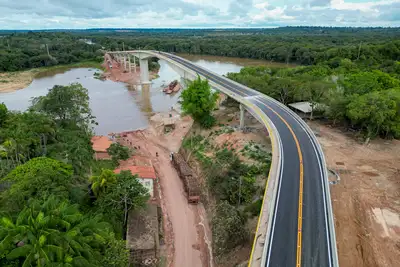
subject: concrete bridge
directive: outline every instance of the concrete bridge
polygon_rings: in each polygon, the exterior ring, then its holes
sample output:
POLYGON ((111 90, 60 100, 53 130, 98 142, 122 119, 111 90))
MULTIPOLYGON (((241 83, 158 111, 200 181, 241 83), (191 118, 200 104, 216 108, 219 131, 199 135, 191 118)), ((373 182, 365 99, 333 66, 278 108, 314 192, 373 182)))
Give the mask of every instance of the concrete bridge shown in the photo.
POLYGON ((271 167, 269 173, 256 233, 248 266, 256 267, 263 266, 287 266, 306 267, 310 266, 337 267, 338 261, 334 226, 327 170, 324 156, 321 148, 313 132, 303 120, 283 104, 261 93, 212 72, 178 56, 162 52, 133 50, 133 51, 107 52, 112 55, 127 68, 129 57, 133 55, 139 59, 142 83, 149 83, 148 58, 155 57, 164 60, 185 79, 193 80, 199 76, 207 80, 213 88, 222 92, 238 101, 241 105, 241 125, 243 120, 244 109, 246 109, 265 126, 270 134, 273 152, 271 167))

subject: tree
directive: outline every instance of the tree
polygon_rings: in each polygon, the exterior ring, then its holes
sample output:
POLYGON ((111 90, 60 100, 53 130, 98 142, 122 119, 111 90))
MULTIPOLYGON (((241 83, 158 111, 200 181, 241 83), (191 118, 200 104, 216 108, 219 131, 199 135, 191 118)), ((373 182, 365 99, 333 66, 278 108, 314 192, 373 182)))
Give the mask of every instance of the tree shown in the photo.
POLYGON ((106 169, 102 169, 101 174, 97 176, 92 176, 90 177, 91 187, 94 194, 98 197, 106 192, 107 188, 113 184, 115 184, 117 180, 117 176, 112 170, 106 169))
POLYGON ((112 143, 108 149, 107 147, 107 152, 111 157, 114 162, 115 163, 116 163, 120 160, 126 160, 130 157, 130 153, 129 148, 124 146, 119 143, 112 143))
POLYGON ((1 128, 6 119, 8 114, 8 110, 5 104, 4 103, 0 103, 0 126, 1 128))
POLYGON ((347 115, 353 124, 357 125, 366 130, 367 138, 373 137, 381 133, 387 137, 392 136, 396 138, 400 138, 400 116, 399 112, 400 104, 400 87, 399 89, 395 89, 369 93, 361 96, 354 97, 347 107, 347 115))
POLYGON ((105 250, 104 256, 102 257, 100 266, 109 267, 121 267, 128 266, 129 258, 129 251, 126 247, 126 241, 124 240, 119 240, 113 239, 108 244, 105 250))
POLYGON ((23 207, 30 199, 45 199, 53 195, 68 199, 70 186, 71 188, 73 170, 72 172, 72 166, 53 159, 44 157, 37 157, 17 167, 8 174, 2 181, 8 182, 12 183, 10 189, 5 192, 2 197, 3 201, 6 201, 8 208, 14 207, 19 208, 23 207))
POLYGON ((129 211, 133 209, 137 209, 141 208, 145 206, 149 197, 147 189, 137 180, 137 175, 133 176, 130 171, 121 171, 117 176, 117 181, 109 186, 104 194, 100 195, 97 201, 98 206, 100 210, 104 211, 104 213, 110 214, 112 211, 116 216, 120 218, 123 223, 123 228, 125 229, 127 223, 128 215, 129 211))
POLYGON ((290 78, 276 78, 271 81, 269 88, 269 92, 268 95, 278 100, 284 104, 287 104, 293 102, 296 91, 296 82, 290 78))
POLYGON ((211 113, 215 107, 218 96, 217 92, 212 92, 207 80, 203 80, 199 77, 190 84, 187 89, 182 92, 181 97, 182 101, 181 103, 184 113, 191 115, 194 120, 198 122, 202 122, 209 125, 210 124, 206 123, 210 121, 211 113))
POLYGON ((325 95, 327 95, 333 87, 333 83, 325 81, 317 80, 311 80, 311 82, 308 78, 307 80, 301 87, 301 94, 303 99, 307 101, 311 104, 311 110, 310 117, 311 121, 313 119, 313 115, 316 108, 321 108, 321 103, 325 95))
POLYGON ((74 83, 67 86, 56 85, 51 89, 49 91, 46 96, 35 97, 32 101, 31 109, 48 114, 58 123, 65 126, 71 123, 86 128, 95 123, 94 119, 95 117, 91 114, 91 110, 89 106, 89 101, 88 90, 78 83, 74 83))
MULTIPOLYGON (((66 201, 61 201, 51 196, 46 202, 35 201, 21 211, 15 220, 8 217, 2 217, 0 221, 0 249, 1 253, 0 262, 2 266, 9 260, 18 260, 22 266, 100 266, 107 248, 113 243, 115 238, 108 224, 101 221, 99 216, 86 216, 80 213, 77 205, 71 205, 66 201)), ((127 257, 127 252, 120 249, 114 250, 114 257, 123 259, 127 257)))
POLYGON ((34 157, 41 156, 45 156, 47 153, 48 144, 53 142, 56 129, 55 124, 47 115, 34 112, 28 112, 20 113, 8 112, 7 119, 3 124, 3 126, 0 130, 0 143, 3 142, 4 152, 3 157, 13 162, 15 166, 20 164, 34 157))
POLYGON ((93 161, 94 152, 91 141, 92 134, 83 128, 71 124, 67 127, 57 127, 55 135, 56 142, 48 146, 48 156, 57 159, 61 161, 66 162, 72 165, 74 170, 75 174, 79 175, 83 175, 87 173, 93 161))
POLYGON ((247 238, 247 231, 245 225, 245 219, 239 212, 235 207, 224 201, 223 201, 217 205, 215 215, 212 219, 212 232, 213 250, 216 255, 219 256, 229 251, 239 245, 243 243, 247 238))

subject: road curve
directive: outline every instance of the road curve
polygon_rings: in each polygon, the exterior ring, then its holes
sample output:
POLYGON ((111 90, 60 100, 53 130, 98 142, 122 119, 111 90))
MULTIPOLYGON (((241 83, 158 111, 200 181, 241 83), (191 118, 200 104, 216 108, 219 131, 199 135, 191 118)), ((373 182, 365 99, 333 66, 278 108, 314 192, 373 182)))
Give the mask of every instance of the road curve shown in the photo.
POLYGON ((301 267, 337 267, 338 263, 333 219, 325 160, 320 146, 311 130, 300 117, 279 102, 256 91, 212 72, 178 56, 167 53, 151 51, 154 55, 159 54, 197 73, 230 91, 239 97, 256 106, 268 117, 275 127, 281 140, 280 168, 277 172, 278 176, 276 182, 278 186, 271 219, 270 232, 265 243, 262 265, 274 267, 292 266, 301 267))
POLYGON ((329 267, 334 265, 336 254, 336 244, 332 245, 332 236, 328 226, 331 222, 328 212, 331 203, 327 203, 327 189, 325 185, 327 179, 323 156, 320 152, 320 148, 312 132, 301 122, 299 117, 285 107, 255 91, 235 83, 174 55, 163 53, 163 55, 177 62, 234 92, 242 97, 246 97, 251 102, 262 110, 270 119, 278 130, 282 145, 283 152, 282 159, 282 171, 278 183, 278 192, 273 214, 272 230, 266 250, 265 266, 305 266, 324 266, 329 267))

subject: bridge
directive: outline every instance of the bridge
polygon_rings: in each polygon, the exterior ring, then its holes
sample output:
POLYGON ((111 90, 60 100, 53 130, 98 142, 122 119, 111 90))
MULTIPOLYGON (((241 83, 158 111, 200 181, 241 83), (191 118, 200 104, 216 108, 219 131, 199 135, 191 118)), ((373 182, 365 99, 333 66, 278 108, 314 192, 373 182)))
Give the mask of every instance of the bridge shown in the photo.
POLYGON ((303 120, 283 104, 263 94, 210 71, 176 55, 162 52, 134 50, 130 51, 107 52, 127 67, 129 57, 133 56, 139 59, 140 63, 141 81, 149 84, 148 63, 148 58, 155 57, 164 60, 185 79, 193 80, 199 76, 204 79, 208 79, 209 83, 213 88, 222 92, 238 101, 241 106, 241 126, 243 122, 244 109, 246 109, 266 127, 271 137, 272 149, 272 161, 269 173, 256 233, 248 267, 272 266, 285 266, 307 267, 311 266, 326 267, 338 267, 338 260, 333 217, 326 164, 322 150, 313 132, 303 120))

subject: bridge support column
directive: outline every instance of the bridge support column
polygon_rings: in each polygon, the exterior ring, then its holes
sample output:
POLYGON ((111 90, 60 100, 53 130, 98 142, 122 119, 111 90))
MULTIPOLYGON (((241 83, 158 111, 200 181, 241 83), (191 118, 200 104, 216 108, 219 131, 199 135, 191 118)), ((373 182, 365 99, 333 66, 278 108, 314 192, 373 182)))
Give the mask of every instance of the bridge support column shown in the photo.
POLYGON ((137 57, 133 56, 134 62, 134 73, 138 72, 137 71, 136 64, 136 58, 137 57))
POLYGON ((124 64, 124 70, 128 69, 127 68, 127 59, 125 54, 123 58, 124 64))
POLYGON ((148 60, 149 59, 140 59, 140 69, 141 83, 143 84, 150 83, 149 78, 148 60))
POLYGON ((240 105, 240 130, 243 130, 244 128, 244 119, 245 109, 243 105, 241 103, 240 105))
POLYGON ((132 71, 131 67, 131 63, 130 54, 128 54, 128 61, 129 69, 129 73, 133 72, 132 71))

